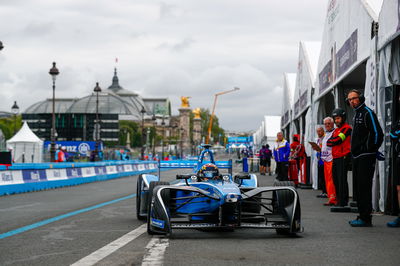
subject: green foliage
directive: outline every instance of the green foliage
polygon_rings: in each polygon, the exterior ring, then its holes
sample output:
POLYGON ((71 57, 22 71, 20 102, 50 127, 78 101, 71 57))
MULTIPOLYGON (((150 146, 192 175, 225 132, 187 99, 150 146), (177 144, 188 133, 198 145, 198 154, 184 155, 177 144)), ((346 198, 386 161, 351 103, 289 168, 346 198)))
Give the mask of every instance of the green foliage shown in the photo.
POLYGON ((14 134, 14 129, 16 133, 22 126, 21 119, 21 115, 18 115, 16 118, 16 125, 15 122, 15 118, 13 117, 4 118, 0 118, 0 129, 1 129, 6 140, 10 139, 14 134), (15 128, 15 124, 16 126, 16 131, 15 128))
MULTIPOLYGON (((214 115, 212 123, 211 136, 215 143, 219 141, 223 142, 225 138, 225 133, 224 129, 219 126, 219 121, 218 116, 214 115)), ((201 135, 203 136, 207 136, 208 126, 209 128, 210 115, 211 117, 210 112, 208 109, 204 109, 202 108, 200 113, 201 119, 201 125, 202 131, 201 135)), ((210 142, 211 144, 211 139, 210 142)))
POLYGON ((127 140, 127 134, 129 131, 130 143, 131 147, 139 147, 141 144, 141 129, 138 123, 131 121, 122 120, 120 121, 119 122, 119 129, 120 127, 119 136, 119 140, 118 145, 125 146, 126 146, 127 140))

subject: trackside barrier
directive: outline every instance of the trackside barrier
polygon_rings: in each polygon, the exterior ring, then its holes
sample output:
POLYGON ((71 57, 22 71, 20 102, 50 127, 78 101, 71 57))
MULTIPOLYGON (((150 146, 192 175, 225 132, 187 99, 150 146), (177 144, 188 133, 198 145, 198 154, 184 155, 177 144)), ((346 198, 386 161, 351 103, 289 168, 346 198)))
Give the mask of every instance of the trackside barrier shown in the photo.
POLYGON ((259 168, 260 160, 259 158, 248 158, 248 163, 250 167, 250 172, 259 172, 259 168))
POLYGON ((17 163, 7 169, 4 166, 0 166, 0 196, 4 195, 28 192, 74 185, 112 179, 139 174, 156 172, 158 167, 156 161, 145 161, 131 160, 129 161, 114 161, 79 163, 17 163))

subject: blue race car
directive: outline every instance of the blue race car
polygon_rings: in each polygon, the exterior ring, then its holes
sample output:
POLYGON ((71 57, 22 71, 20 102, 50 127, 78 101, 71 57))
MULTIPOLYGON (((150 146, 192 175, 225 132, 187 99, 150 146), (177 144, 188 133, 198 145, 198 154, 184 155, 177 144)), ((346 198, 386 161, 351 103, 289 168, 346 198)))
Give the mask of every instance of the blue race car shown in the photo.
POLYGON ((160 181, 160 175, 143 174, 139 176, 137 183, 136 211, 138 220, 147 220, 147 230, 149 234, 170 234, 173 229, 189 229, 212 228, 232 230, 242 228, 275 229, 278 234, 295 234, 302 231, 300 203, 298 194, 292 182, 276 182, 274 187, 258 187, 257 176, 253 174, 242 174, 232 175, 232 161, 215 161, 209 145, 203 145, 203 149, 197 162, 161 162, 159 168, 190 168, 194 166, 194 173, 177 175, 178 182, 174 184, 160 181), (228 169, 228 173, 221 173, 219 169, 228 169))

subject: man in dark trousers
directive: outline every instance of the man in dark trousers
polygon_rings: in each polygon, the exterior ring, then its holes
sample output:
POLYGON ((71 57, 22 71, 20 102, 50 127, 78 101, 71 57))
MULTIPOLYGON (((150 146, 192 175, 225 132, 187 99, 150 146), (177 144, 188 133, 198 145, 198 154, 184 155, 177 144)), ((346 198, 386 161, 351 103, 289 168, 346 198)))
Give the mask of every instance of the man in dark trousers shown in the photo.
POLYGON ((355 109, 355 114, 353 118, 353 129, 351 147, 351 151, 353 158, 353 177, 357 190, 357 202, 359 211, 359 215, 355 220, 349 221, 349 224, 354 227, 365 227, 372 226, 372 218, 371 214, 372 210, 372 184, 376 161, 376 154, 383 141, 383 132, 375 113, 365 105, 365 99, 361 92, 357 90, 351 90, 348 94, 347 100, 351 107, 355 109))
POLYGON ((287 181, 288 179, 288 162, 290 151, 290 146, 288 142, 284 139, 282 131, 277 133, 277 138, 273 152, 274 158, 276 162, 277 166, 276 167, 277 179, 280 181, 287 181))
POLYGON ((352 129, 350 125, 346 123, 346 111, 340 108, 336 108, 332 113, 333 120, 336 126, 331 138, 327 141, 327 146, 332 147, 333 164, 332 169, 332 174, 335 187, 336 191, 337 201, 337 206, 343 207, 348 205, 349 192, 347 178, 347 174, 349 166, 350 160, 350 151, 351 135, 352 129))

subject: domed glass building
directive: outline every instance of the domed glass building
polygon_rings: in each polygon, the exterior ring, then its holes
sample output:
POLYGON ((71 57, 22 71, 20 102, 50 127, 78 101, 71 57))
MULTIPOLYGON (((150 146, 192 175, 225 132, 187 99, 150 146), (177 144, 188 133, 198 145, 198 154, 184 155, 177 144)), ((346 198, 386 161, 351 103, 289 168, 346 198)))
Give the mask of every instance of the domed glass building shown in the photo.
MULTIPOLYGON (((151 120, 158 124, 158 120, 165 118, 168 120, 171 115, 171 106, 168 98, 144 99, 136 93, 125 89, 120 86, 116 68, 115 67, 112 83, 108 88, 101 91, 98 96, 99 101, 98 108, 98 112, 101 123, 101 132, 100 139, 107 141, 118 141, 119 131, 119 120, 129 120, 134 121, 151 120)), ((56 129, 58 135, 57 140, 94 140, 93 133, 96 116, 96 106, 97 94, 94 92, 82 98, 63 98, 55 99, 56 129)), ((22 119, 28 123, 33 132, 43 139, 50 139, 52 115, 52 99, 47 99, 29 106, 22 115, 22 119)))

